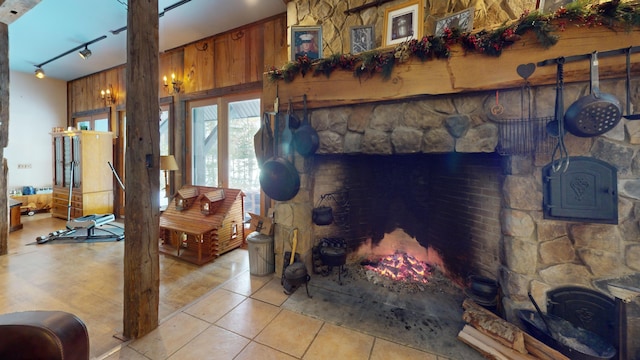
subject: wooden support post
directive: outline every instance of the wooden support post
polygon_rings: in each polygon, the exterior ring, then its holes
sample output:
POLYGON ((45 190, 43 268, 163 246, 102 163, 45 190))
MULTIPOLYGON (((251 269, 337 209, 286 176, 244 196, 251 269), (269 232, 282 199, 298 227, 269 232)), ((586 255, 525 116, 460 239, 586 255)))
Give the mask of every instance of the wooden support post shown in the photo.
POLYGON ((158 0, 130 0, 128 4, 127 33, 126 99, 127 109, 125 177, 125 210, 124 299, 123 336, 127 338, 139 338, 158 327, 159 285, 159 141, 159 111, 158 98, 159 75, 158 58, 159 54, 158 35, 158 0))
POLYGON ((6 255, 8 251, 9 217, 8 192, 7 189, 7 163, 4 157, 4 149, 8 144, 9 112, 9 54, 8 31, 8 25, 4 23, 0 23, 0 105, 0 136, 0 158, 2 161, 2 172, 0 176, 0 206, 0 236, 0 255, 6 255))

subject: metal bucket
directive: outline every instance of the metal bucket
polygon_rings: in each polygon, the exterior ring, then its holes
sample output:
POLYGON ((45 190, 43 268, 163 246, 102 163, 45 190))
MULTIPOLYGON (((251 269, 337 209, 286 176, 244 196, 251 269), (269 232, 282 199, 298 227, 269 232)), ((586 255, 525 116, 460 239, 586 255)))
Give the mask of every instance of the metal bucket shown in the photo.
POLYGON ((272 236, 264 235, 258 232, 252 232, 247 238, 249 256, 250 274, 253 275, 257 275, 261 276, 273 273, 275 269, 274 240, 272 236))

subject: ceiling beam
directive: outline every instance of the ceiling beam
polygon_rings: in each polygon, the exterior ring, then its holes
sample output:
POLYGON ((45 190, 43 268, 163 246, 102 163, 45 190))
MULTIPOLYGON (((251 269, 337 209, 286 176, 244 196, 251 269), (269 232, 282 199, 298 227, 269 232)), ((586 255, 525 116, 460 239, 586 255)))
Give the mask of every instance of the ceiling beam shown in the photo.
POLYGON ((38 4, 39 4, 41 0, 6 0, 2 1, 0 0, 0 22, 4 23, 8 25, 30 10, 38 4))

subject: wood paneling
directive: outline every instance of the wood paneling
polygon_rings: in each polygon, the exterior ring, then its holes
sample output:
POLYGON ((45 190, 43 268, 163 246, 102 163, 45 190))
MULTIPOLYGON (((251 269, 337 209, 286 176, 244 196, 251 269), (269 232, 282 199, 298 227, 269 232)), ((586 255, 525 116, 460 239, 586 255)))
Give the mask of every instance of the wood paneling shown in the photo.
POLYGON ((189 93, 209 89, 214 87, 214 52, 213 39, 210 38, 184 47, 184 80, 185 92, 189 93))
MULTIPOLYGON (((287 61, 286 13, 224 33, 212 36, 163 53, 159 55, 158 91, 161 98, 169 95, 163 84, 162 77, 167 76, 170 83, 171 74, 175 73, 177 79, 183 82, 180 94, 173 94, 180 99, 189 94, 203 94, 219 88, 230 88, 248 83, 263 82, 263 73, 273 66, 279 67, 287 61)), ((126 104, 126 66, 123 65, 68 82, 68 100, 69 118, 75 113, 106 107, 100 96, 100 91, 111 85, 117 96, 117 102, 111 106, 124 108, 126 104)), ((112 129, 115 129, 115 114, 112 120, 112 129)))
POLYGON ((288 58, 287 37, 287 32, 286 17, 278 17, 264 24, 264 54, 263 63, 264 61, 263 71, 268 71, 272 67, 280 67, 287 62, 288 58))

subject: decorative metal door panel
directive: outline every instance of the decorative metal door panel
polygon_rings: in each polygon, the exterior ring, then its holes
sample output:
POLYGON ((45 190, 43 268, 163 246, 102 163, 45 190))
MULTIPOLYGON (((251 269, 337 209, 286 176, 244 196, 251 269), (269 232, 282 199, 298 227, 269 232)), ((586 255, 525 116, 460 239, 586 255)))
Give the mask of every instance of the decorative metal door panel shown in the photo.
POLYGON ((603 161, 588 157, 570 157, 567 170, 554 172, 550 162, 542 169, 544 202, 543 206, 545 218, 572 221, 618 224, 617 168, 603 161))

